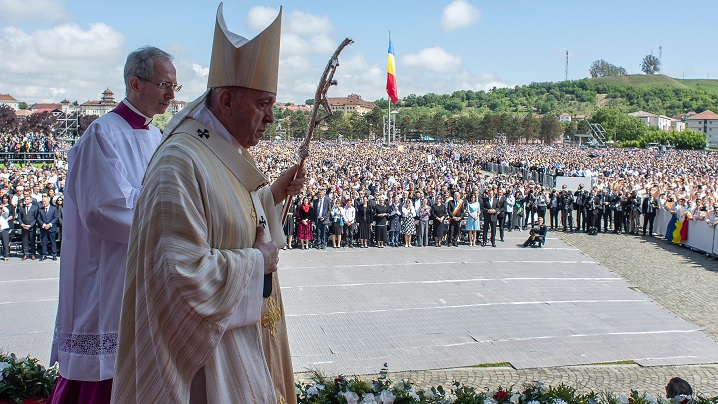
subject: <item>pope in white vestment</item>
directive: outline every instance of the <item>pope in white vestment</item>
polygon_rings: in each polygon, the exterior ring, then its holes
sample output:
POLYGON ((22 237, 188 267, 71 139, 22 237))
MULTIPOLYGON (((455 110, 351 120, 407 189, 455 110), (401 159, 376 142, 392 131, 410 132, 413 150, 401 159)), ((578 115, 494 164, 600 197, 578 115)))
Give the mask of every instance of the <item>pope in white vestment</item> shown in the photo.
POLYGON ((258 220, 266 223, 265 234, 270 234, 280 248, 285 244, 281 223, 281 205, 276 205, 266 178, 257 170, 246 150, 239 150, 227 138, 229 134, 204 107, 195 116, 208 124, 186 119, 160 147, 149 168, 132 229, 121 326, 121 334, 113 398, 113 402, 174 403, 204 402, 217 403, 279 403, 266 362, 261 340, 260 307, 262 300, 263 260, 258 250, 252 248, 258 220))

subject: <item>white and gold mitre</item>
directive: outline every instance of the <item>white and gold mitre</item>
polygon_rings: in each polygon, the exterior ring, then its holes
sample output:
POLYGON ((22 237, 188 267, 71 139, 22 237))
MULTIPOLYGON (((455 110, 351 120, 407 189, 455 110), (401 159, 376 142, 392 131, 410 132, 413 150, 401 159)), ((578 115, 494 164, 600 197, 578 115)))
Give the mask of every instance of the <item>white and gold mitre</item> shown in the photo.
POLYGON ((254 38, 249 40, 228 30, 223 15, 223 3, 218 6, 207 88, 230 86, 236 86, 260 90, 277 94, 277 88, 279 61, 282 11, 281 6, 278 16, 268 27, 254 38))
MULTIPOLYGON (((265 91, 277 94, 282 7, 277 17, 265 30, 250 40, 229 31, 223 17, 223 4, 220 2, 217 13, 214 38, 210 64, 207 89, 229 86, 237 86, 265 91)), ((207 91, 173 116, 163 132, 167 138, 181 122, 194 114, 203 104, 209 90, 207 91)))

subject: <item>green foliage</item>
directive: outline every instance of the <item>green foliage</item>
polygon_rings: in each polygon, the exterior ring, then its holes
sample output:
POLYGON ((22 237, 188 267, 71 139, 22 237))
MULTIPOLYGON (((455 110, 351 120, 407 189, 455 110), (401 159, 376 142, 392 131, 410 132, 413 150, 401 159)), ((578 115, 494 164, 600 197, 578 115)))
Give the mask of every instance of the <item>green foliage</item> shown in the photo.
POLYGON ((47 369, 38 363, 38 360, 30 357, 18 358, 13 354, 0 353, 0 398, 8 399, 16 403, 21 403, 25 399, 33 397, 47 397, 55 384, 59 373, 58 369, 54 367, 47 369))
POLYGON ((645 56, 642 61, 641 65, 641 69, 645 74, 653 75, 660 72, 660 68, 661 62, 657 57, 652 54, 645 56))
POLYGON ((592 78, 612 76, 626 75, 627 73, 626 69, 622 67, 616 66, 605 61, 606 60, 601 59, 593 62, 589 69, 589 73, 592 78))
MULTIPOLYGON (((393 382, 388 378, 388 371, 386 363, 376 379, 369 382, 355 376, 351 378, 341 376, 331 379, 316 371, 311 373, 309 383, 297 383, 297 400, 299 404, 371 403, 418 404, 601 404, 673 404, 680 401, 672 401, 668 399, 658 399, 646 393, 631 390, 630 394, 621 396, 608 392, 596 393, 592 391, 585 393, 580 392, 574 387, 563 384, 549 386, 539 382, 528 383, 521 388, 509 387, 505 388, 500 386, 495 390, 473 387, 454 380, 448 390, 440 386, 430 387, 424 390, 416 389, 412 383, 407 381, 393 382)), ((699 395, 692 397, 692 403, 703 404, 718 404, 718 398, 705 397, 699 395)))
MULTIPOLYGON (((562 113, 592 116, 592 121, 600 123, 608 130, 608 139, 619 142, 640 141, 648 129, 641 120, 627 116, 628 112, 640 110, 670 116, 692 111, 701 112, 708 109, 718 111, 718 80, 679 80, 657 74, 653 75, 620 75, 553 83, 538 83, 510 88, 493 88, 488 91, 463 90, 443 95, 432 93, 421 95, 411 94, 392 107, 393 118, 401 139, 418 140, 423 136, 436 139, 469 141, 492 140, 499 134, 504 134, 509 142, 525 141, 551 143, 562 134, 572 136, 577 133, 588 133, 588 122, 583 120, 565 125, 557 125, 555 119, 562 113)), ((315 131, 316 139, 336 139, 340 133, 344 139, 371 140, 381 138, 385 131, 388 99, 375 100, 377 108, 364 115, 337 112, 315 131)), ((276 120, 291 116, 290 125, 292 134, 295 138, 303 136, 308 122, 308 112, 290 112, 286 111, 275 111, 276 120)), ((693 136, 680 141, 681 148, 702 147, 700 138, 693 136)))
POLYGON ((621 142, 632 141, 637 141, 647 132, 647 127, 643 121, 635 117, 629 116, 624 112, 614 108, 602 108, 595 113, 591 119, 592 123, 600 123, 606 131, 607 139, 621 142))
POLYGON ((164 132, 164 130, 171 119, 173 115, 170 111, 166 111, 162 114, 159 114, 154 116, 152 122, 153 125, 157 127, 160 131, 164 132))
POLYGON ((652 126, 646 132, 637 142, 637 146, 645 147, 650 143, 657 143, 660 145, 671 145, 678 149, 704 149, 706 145, 706 137, 704 133, 687 129, 683 132, 671 131, 664 131, 652 126))

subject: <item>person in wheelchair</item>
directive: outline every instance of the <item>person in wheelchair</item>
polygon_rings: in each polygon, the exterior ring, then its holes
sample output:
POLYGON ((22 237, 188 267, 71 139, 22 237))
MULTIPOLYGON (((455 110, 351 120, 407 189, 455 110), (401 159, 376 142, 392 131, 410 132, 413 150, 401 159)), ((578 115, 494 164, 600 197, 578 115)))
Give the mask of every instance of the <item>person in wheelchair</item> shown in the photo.
POLYGON ((534 246, 538 243, 538 246, 541 247, 545 244, 545 239, 547 232, 547 227, 544 223, 544 219, 542 217, 538 217, 538 223, 536 227, 531 228, 529 234, 529 238, 524 242, 523 247, 534 246))

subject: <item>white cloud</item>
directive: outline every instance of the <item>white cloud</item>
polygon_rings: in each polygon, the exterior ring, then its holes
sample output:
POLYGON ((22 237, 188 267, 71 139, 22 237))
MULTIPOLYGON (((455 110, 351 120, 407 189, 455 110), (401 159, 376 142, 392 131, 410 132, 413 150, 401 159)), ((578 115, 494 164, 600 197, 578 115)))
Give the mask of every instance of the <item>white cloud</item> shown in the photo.
POLYGON ((288 32, 303 35, 323 35, 331 33, 333 26, 329 18, 325 16, 317 16, 300 11, 293 11, 288 17, 284 25, 285 32, 288 32))
POLYGON ((461 28, 467 27, 478 21, 480 14, 480 10, 466 0, 455 0, 444 8, 441 23, 443 29, 448 32, 461 28))
POLYGON ((39 21, 56 22, 67 20, 68 14, 65 9, 64 2, 59 0, 0 0, 0 20, 10 21, 14 23, 21 21, 31 21, 35 22, 39 21))
POLYGON ((58 101, 66 97, 72 101, 84 102, 89 99, 99 99, 101 93, 108 87, 120 98, 124 93, 124 84, 122 76, 122 67, 126 56, 123 49, 124 37, 106 24, 93 24, 86 31, 74 24, 63 24, 47 30, 40 30, 28 33, 16 27, 7 27, 0 30, 0 60, 4 60, 0 67, 0 88, 22 100, 31 103, 43 101, 58 101))
POLYGON ((203 79, 207 79, 209 71, 209 67, 204 67, 200 65, 195 63, 196 64, 192 64, 192 69, 196 75, 196 77, 203 79))
POLYGON ((268 26, 272 23, 279 13, 279 9, 263 6, 255 6, 250 9, 248 13, 247 20, 249 26, 253 29, 260 31, 264 30, 268 26))
POLYGON ((411 54, 402 58, 402 63, 411 67, 418 67, 438 72, 454 72, 460 69, 462 64, 462 59, 458 56, 452 55, 442 48, 438 47, 423 49, 416 54, 411 54))

